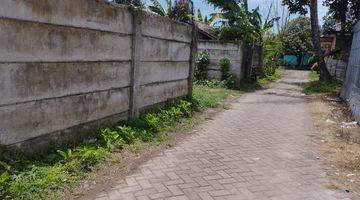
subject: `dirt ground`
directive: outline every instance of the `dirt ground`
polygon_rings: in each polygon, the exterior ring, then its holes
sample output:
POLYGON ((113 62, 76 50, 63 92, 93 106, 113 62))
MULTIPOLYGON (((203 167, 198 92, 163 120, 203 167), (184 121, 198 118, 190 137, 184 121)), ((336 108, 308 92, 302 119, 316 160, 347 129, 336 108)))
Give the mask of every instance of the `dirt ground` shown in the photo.
POLYGON ((325 95, 314 95, 310 97, 310 106, 314 119, 315 126, 319 133, 313 137, 313 140, 325 158, 326 170, 327 174, 332 178, 332 183, 328 185, 329 188, 353 193, 360 196, 360 129, 359 125, 355 124, 347 105, 340 99, 338 94, 329 94, 325 95))

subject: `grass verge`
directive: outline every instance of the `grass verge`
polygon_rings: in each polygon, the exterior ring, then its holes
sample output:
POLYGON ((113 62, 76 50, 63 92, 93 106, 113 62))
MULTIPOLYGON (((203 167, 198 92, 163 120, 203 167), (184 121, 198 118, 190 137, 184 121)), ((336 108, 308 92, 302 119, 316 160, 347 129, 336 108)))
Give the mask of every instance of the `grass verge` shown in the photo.
POLYGON ((271 75, 260 78, 257 80, 258 84, 263 85, 267 84, 267 83, 275 81, 281 78, 282 74, 282 70, 278 68, 276 69, 275 70, 275 71, 273 75, 271 75))
POLYGON ((310 80, 310 82, 304 85, 303 88, 304 93, 308 94, 327 93, 331 93, 339 91, 339 90, 341 87, 341 82, 340 82, 336 80, 329 80, 325 81, 319 80, 319 75, 316 71, 312 71, 309 76, 310 80))
POLYGON ((209 107, 215 107, 219 106, 221 101, 227 98, 231 91, 223 88, 212 88, 194 85, 194 89, 193 100, 189 101, 185 100, 179 100, 162 108, 155 108, 145 113, 137 120, 122 122, 117 125, 98 130, 93 132, 91 139, 79 144, 69 144, 65 147, 54 147, 46 153, 27 157, 23 152, 10 152, 3 148, 0 152, 0 199, 60 199, 64 197, 64 194, 71 193, 81 180, 97 170, 105 163, 111 162, 112 158, 117 156, 125 149, 130 149, 136 151, 140 149, 142 143, 160 143, 167 140, 167 134, 172 128, 177 126, 181 123, 192 123, 194 118, 194 113, 209 107))

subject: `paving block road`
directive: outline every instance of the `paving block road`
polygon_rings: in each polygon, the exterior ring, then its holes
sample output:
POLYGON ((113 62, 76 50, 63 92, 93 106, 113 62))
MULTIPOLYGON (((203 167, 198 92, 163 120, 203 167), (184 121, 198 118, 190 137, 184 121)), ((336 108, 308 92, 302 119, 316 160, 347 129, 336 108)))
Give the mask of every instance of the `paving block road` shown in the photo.
POLYGON ((141 200, 158 199, 181 200, 209 200, 213 199, 238 200, 337 200, 360 199, 348 196, 345 192, 328 189, 330 181, 325 172, 321 158, 311 140, 311 135, 315 134, 306 97, 300 90, 299 83, 308 81, 308 72, 302 71, 287 70, 280 81, 271 85, 268 89, 246 94, 237 99, 232 105, 230 109, 218 114, 212 120, 202 123, 195 133, 168 150, 139 166, 137 170, 123 179, 117 180, 117 184, 93 197, 98 200, 141 200))

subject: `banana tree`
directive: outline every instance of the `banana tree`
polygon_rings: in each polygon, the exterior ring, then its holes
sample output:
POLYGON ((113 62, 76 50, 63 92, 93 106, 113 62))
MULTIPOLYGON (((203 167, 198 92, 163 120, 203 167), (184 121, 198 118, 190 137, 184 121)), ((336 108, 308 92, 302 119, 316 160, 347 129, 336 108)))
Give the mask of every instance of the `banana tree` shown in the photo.
POLYGON ((169 16, 171 12, 172 8, 172 4, 171 0, 165 0, 166 4, 166 9, 162 7, 162 5, 157 1, 159 0, 151 0, 151 4, 152 3, 149 7, 150 10, 155 13, 161 16, 169 16))
POLYGON ((221 28, 220 35, 220 39, 225 40, 246 41, 244 42, 262 44, 265 33, 269 31, 273 27, 275 22, 280 19, 278 17, 274 18, 270 18, 270 13, 272 6, 270 7, 269 12, 264 23, 262 20, 262 18, 258 8, 251 11, 247 10, 247 0, 208 0, 208 2, 212 4, 219 9, 220 9, 220 13, 214 13, 211 15, 215 18, 219 18, 223 24, 221 28))
POLYGON ((212 15, 209 19, 208 16, 203 17, 202 13, 200 9, 198 9, 197 14, 197 15, 196 19, 206 24, 207 25, 212 25, 215 19, 214 15, 213 17, 212 15))

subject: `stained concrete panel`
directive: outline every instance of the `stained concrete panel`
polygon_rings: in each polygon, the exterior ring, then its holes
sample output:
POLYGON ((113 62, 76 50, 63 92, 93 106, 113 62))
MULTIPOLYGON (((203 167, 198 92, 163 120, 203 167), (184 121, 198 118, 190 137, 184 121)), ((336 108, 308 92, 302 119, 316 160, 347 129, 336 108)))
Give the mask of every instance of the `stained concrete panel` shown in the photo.
POLYGON ((144 107, 155 104, 186 95, 188 91, 188 85, 187 80, 181 80, 183 81, 178 81, 163 83, 141 86, 140 91, 140 100, 139 98, 140 107, 144 107))
POLYGON ((176 80, 185 79, 189 76, 189 62, 142 62, 140 68, 141 73, 140 76, 140 84, 143 85, 150 83, 159 82, 163 82, 176 80))
POLYGON ((121 6, 112 6, 108 3, 92 0, 14 0, 1 0, 0 13, 0 17, 44 23, 85 28, 122 33, 128 34, 132 34, 132 16, 127 7, 121 6))
POLYGON ((0 105, 36 100, 47 98, 57 97, 97 91, 108 90, 114 88, 120 88, 129 86, 130 82, 130 62, 82 62, 80 63, 16 63, 8 64, 4 63, 0 64, 0 90, 1 92, 0 105))
POLYGON ((1 46, 0 51, 0 62, 58 62, 81 61, 102 61, 125 60, 130 60, 131 56, 131 36, 121 36, 116 34, 65 27, 41 24, 29 22, 22 22, 8 19, 0 18, 0 42, 1 46))
POLYGON ((0 144, 12 144, 60 130, 95 120, 101 119, 109 116, 123 112, 129 109, 129 89, 123 89, 119 90, 114 90, 90 93, 86 94, 46 100, 36 101, 8 106, 0 107, 0 144))

